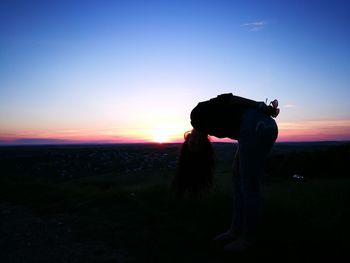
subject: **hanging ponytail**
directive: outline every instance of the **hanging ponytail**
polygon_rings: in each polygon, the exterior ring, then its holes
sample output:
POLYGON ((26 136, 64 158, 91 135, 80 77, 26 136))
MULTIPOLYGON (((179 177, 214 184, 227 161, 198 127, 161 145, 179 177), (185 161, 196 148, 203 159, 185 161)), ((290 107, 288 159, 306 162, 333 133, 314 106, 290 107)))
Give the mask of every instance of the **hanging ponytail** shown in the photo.
POLYGON ((189 148, 189 140, 191 136, 191 132, 187 132, 183 135, 185 140, 181 147, 178 162, 176 174, 173 182, 173 186, 176 192, 181 193, 188 192, 193 194, 197 194, 205 190, 210 189, 213 183, 214 163, 214 151, 211 143, 208 137, 203 141, 201 146, 200 151, 191 151, 189 148))

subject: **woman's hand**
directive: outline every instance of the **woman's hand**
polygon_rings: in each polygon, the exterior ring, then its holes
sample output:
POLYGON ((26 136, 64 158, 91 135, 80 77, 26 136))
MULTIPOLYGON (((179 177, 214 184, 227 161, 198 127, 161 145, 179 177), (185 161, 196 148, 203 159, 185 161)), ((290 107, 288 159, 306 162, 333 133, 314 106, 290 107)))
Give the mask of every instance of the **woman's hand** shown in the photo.
POLYGON ((275 118, 279 115, 280 111, 280 109, 278 107, 278 101, 276 98, 274 101, 270 102, 270 105, 266 105, 264 102, 260 102, 258 107, 261 111, 270 116, 274 118, 275 118))
POLYGON ((270 107, 272 107, 271 113, 272 112, 271 116, 274 118, 275 118, 279 115, 280 111, 280 109, 278 107, 278 101, 276 98, 274 101, 270 102, 269 108, 270 107))

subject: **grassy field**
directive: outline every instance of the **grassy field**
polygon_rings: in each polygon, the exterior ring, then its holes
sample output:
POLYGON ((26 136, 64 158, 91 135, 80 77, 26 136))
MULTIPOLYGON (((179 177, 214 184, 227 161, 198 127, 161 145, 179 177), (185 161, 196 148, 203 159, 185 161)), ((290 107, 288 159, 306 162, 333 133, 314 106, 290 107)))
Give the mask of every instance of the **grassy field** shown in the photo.
MULTIPOLYGON (((87 244, 79 254, 74 254, 76 258, 64 259, 58 255, 50 262, 242 262, 266 259, 284 262, 312 262, 329 257, 335 261, 348 256, 350 229, 349 225, 350 177, 344 176, 311 174, 310 169, 301 169, 303 178, 298 180, 292 177, 298 167, 293 167, 293 163, 299 165, 323 150, 317 148, 314 155, 302 148, 278 148, 272 157, 280 160, 281 156, 293 155, 292 164, 285 160, 285 165, 273 170, 270 164, 270 170, 281 175, 267 176, 263 183, 264 205, 264 213, 261 233, 257 247, 247 253, 241 254, 225 254, 220 245, 213 243, 213 237, 226 230, 230 223, 232 210, 232 187, 230 167, 233 146, 217 146, 218 162, 214 189, 197 198, 176 196, 169 188, 176 168, 172 164, 146 169, 137 169, 130 173, 107 171, 69 178, 49 176, 44 173, 35 176, 24 172, 11 172, 10 166, 6 167, 7 172, 0 177, 0 201, 8 210, 12 207, 22 207, 30 210, 33 215, 45 221, 54 218, 64 218, 56 224, 63 224, 69 231, 70 244, 87 244), (91 247, 100 247, 92 252, 91 247)), ((178 145, 158 149, 169 161, 176 157, 178 145)), ((14 262, 36 262, 36 256, 27 251, 28 255, 14 262)), ((14 253, 8 244, 7 249, 2 255, 3 259, 12 260, 5 252, 14 253)), ((49 244, 43 244, 39 251, 44 254, 51 248, 49 244)), ((6 240, 2 239, 2 245, 6 246, 6 240)), ((347 144, 345 153, 350 152, 347 144)), ((8 155, 2 153, 2 160, 8 155)), ((329 167, 323 163, 324 170, 329 167)))

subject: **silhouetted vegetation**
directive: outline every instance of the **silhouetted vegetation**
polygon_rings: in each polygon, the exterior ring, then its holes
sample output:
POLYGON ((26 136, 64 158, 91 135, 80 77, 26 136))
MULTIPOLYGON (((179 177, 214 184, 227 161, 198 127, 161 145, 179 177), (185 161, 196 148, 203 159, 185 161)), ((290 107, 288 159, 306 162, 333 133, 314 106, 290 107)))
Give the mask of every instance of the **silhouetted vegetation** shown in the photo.
POLYGON ((246 254, 226 254, 212 240, 215 235, 226 230, 230 223, 232 210, 231 164, 236 144, 216 143, 214 147, 217 161, 214 189, 193 200, 190 196, 179 197, 172 192, 170 187, 176 168, 179 144, 159 145, 42 146, 34 147, 0 147, 0 162, 2 169, 0 180, 0 248, 1 262, 191 262, 234 262, 264 260, 275 260, 281 262, 313 261, 330 256, 334 261, 347 256, 350 213, 348 209, 350 178, 344 170, 349 162, 350 143, 277 144, 268 161, 266 179, 263 185, 264 201, 264 221, 258 247, 246 254), (292 177, 297 174, 303 177, 292 177))
POLYGON ((328 177, 332 178, 341 177, 349 177, 349 173, 347 171, 347 166, 350 162, 350 143, 336 142, 325 142, 323 143, 285 143, 277 144, 267 163, 266 171, 268 175, 273 176, 289 177, 295 175, 300 175, 307 178, 313 177, 324 178, 328 177))

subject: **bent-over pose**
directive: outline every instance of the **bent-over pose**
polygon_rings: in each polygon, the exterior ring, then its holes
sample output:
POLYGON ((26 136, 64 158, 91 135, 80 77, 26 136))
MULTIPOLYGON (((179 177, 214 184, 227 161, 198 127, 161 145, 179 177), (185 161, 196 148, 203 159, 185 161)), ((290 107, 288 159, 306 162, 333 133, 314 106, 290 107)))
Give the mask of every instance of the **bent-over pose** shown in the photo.
POLYGON ((230 94, 221 94, 221 95, 206 101, 200 102, 192 111, 190 116, 193 129, 185 134, 185 140, 182 146, 179 158, 178 169, 174 182, 177 191, 196 193, 211 186, 214 166, 213 150, 208 135, 220 138, 230 138, 238 141, 238 149, 234 160, 234 208, 231 228, 226 232, 216 237, 215 240, 230 242, 224 249, 228 251, 237 251, 244 250, 255 244, 261 214, 261 182, 266 158, 277 138, 278 129, 274 118, 279 114, 278 101, 274 100, 270 105, 230 94))

